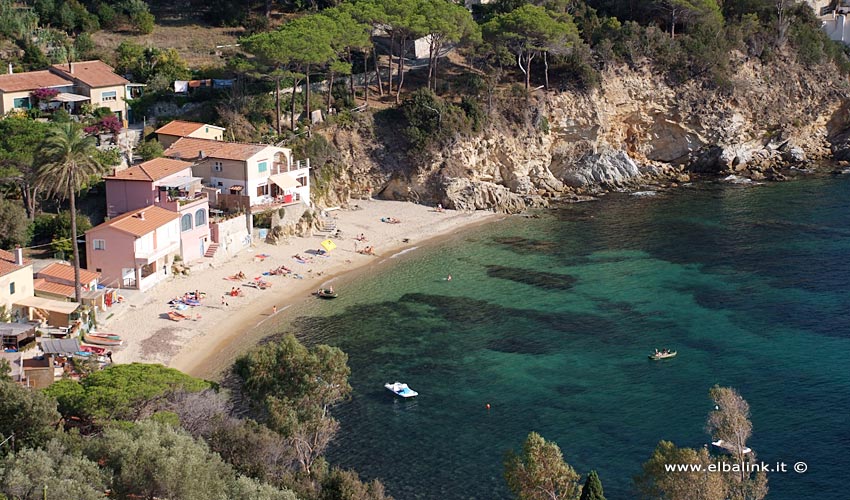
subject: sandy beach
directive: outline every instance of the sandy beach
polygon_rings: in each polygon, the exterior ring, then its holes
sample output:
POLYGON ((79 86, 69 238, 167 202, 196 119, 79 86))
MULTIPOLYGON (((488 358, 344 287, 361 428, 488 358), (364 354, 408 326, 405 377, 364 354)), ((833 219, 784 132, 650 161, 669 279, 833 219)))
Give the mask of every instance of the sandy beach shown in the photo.
POLYGON ((462 227, 496 217, 490 212, 437 211, 432 208, 405 202, 361 200, 356 202, 357 209, 331 211, 342 237, 332 238, 338 246, 327 256, 313 255, 327 235, 322 233, 302 238, 294 237, 279 245, 257 242, 231 259, 194 270, 187 276, 177 276, 143 293, 127 293, 127 301, 101 321, 101 331, 120 334, 125 345, 113 353, 115 363, 143 362, 163 364, 197 376, 208 376, 213 372, 217 354, 239 343, 241 336, 284 310, 291 304, 303 301, 330 279, 369 265, 409 247, 418 245, 429 239, 451 233, 462 227), (173 310, 168 302, 196 289, 206 295, 201 305, 179 311, 189 318, 174 322, 166 314, 173 310), (259 277, 270 283, 271 287, 264 290, 243 286, 259 277), (282 265, 293 271, 290 275, 262 275, 282 265), (369 245, 374 247, 375 257, 355 252, 369 245), (235 287, 241 288, 243 296, 234 297, 227 294, 235 287), (232 281, 227 278, 241 272, 247 277, 243 280, 232 281), (380 221, 384 217, 393 217, 401 222, 393 224, 380 221), (294 257, 297 253, 308 261, 300 264, 294 257), (365 243, 355 239, 361 233, 366 237, 365 243))

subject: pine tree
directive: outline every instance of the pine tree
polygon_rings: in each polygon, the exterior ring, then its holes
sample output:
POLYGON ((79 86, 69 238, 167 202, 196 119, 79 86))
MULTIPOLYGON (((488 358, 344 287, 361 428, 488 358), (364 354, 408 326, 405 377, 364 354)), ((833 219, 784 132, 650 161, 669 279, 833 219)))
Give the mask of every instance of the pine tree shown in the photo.
POLYGON ((580 500, 605 500, 605 499, 601 482, 595 470, 589 473, 581 493, 580 500))

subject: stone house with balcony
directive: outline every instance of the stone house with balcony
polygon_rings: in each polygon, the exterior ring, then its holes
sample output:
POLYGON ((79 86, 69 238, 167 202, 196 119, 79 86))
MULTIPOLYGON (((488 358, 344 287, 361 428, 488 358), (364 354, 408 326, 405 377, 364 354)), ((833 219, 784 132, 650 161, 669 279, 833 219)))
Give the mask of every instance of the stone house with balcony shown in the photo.
POLYGON ((166 149, 180 138, 187 137, 222 141, 224 137, 225 128, 202 123, 178 120, 174 120, 159 128, 155 131, 158 140, 166 149))
POLYGON ((194 162, 193 171, 195 176, 202 178, 205 190, 210 193, 210 205, 227 209, 270 204, 288 205, 301 203, 310 206, 309 162, 293 161, 291 149, 268 145, 227 142, 187 137, 183 137, 174 142, 164 153, 167 157, 194 162))
POLYGON ((118 288, 131 288, 144 291, 170 276, 174 257, 180 254, 181 245, 180 230, 180 213, 158 206, 152 205, 130 211, 107 221, 91 229, 86 232, 86 253, 87 269, 100 273, 102 277, 101 282, 106 286, 118 288))
POLYGON ((204 256, 210 243, 208 194, 202 191, 201 178, 193 176, 192 163, 166 158, 157 158, 129 168, 106 177, 107 217, 114 217, 126 212, 154 205, 178 213, 180 217, 180 255, 184 262, 191 262, 204 256))
POLYGON ((59 93, 46 104, 49 109, 64 108, 72 114, 79 114, 81 105, 88 103, 95 107, 107 107, 122 121, 127 120, 128 110, 127 100, 129 87, 134 86, 129 81, 114 72, 113 68, 99 60, 86 61, 52 65, 46 70, 0 75, 0 116, 16 109, 31 109, 34 105, 32 94, 36 90, 45 88, 54 90, 59 93))

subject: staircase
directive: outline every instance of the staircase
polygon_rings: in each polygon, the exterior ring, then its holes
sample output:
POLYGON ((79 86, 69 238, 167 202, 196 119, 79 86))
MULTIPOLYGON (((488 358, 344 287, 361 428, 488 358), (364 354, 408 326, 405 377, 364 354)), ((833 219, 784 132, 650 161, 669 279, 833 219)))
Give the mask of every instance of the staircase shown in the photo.
POLYGON ((319 221, 319 231, 331 233, 335 233, 337 229, 336 224, 336 220, 332 218, 328 217, 321 217, 319 221))
POLYGON ((207 248, 205 252, 204 257, 211 258, 213 258, 216 253, 218 248, 220 247, 219 243, 211 243, 207 248))

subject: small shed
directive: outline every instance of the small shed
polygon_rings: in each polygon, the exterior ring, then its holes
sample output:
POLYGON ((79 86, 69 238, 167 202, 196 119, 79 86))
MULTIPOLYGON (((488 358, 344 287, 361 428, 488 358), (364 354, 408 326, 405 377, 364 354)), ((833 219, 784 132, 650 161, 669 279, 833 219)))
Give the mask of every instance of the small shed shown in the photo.
POLYGON ((36 340, 36 330, 35 325, 24 323, 0 323, 0 336, 4 348, 18 349, 31 343, 36 340))

